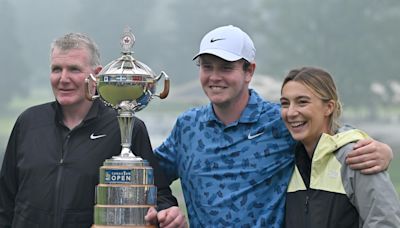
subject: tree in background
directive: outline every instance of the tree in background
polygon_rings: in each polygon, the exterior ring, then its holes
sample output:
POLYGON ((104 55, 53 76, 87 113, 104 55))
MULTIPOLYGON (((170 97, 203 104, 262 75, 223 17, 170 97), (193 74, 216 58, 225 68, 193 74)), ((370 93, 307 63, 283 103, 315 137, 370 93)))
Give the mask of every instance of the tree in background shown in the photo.
MULTIPOLYGON (((369 101, 374 97, 370 87, 371 81, 381 81, 398 80, 400 49, 398 42, 400 35, 398 24, 400 20, 400 2, 393 0, 376 1, 372 0, 328 0, 324 1, 310 0, 260 1, 260 8, 265 9, 258 12, 258 20, 253 18, 253 23, 258 25, 257 31, 263 31, 265 39, 257 39, 265 48, 265 52, 258 50, 258 57, 265 60, 260 67, 282 76, 291 68, 302 65, 317 65, 325 68, 333 74, 346 105, 370 105, 369 101)), ((261 33, 257 37, 263 37, 261 33)))
POLYGON ((171 51, 165 54, 165 58, 172 64, 180 64, 180 70, 176 74, 183 76, 183 81, 187 81, 197 79, 198 71, 195 67, 195 62, 192 61, 193 56, 198 52, 201 39, 209 31, 219 26, 228 25, 234 25, 239 27, 250 34, 252 34, 252 27, 248 20, 248 16, 253 14, 254 8, 253 6, 255 1, 249 1, 245 2, 241 1, 222 0, 218 1, 210 0, 197 1, 193 0, 186 1, 170 0, 170 5, 169 10, 175 23, 172 33, 169 34, 175 38, 171 38, 165 46, 178 47, 179 52, 171 51))
POLYGON ((117 4, 113 2, 105 2, 99 5, 96 0, 81 1, 81 9, 75 18, 79 27, 94 37, 99 44, 103 55, 103 63, 105 64, 118 57, 120 48, 118 40, 125 26, 130 26, 136 37, 136 44, 134 48, 136 58, 145 63, 157 73, 162 69, 171 75, 172 84, 176 85, 197 79, 197 70, 192 58, 198 50, 199 43, 203 35, 211 29, 221 25, 232 24, 247 28, 246 20, 240 17, 233 16, 249 10, 240 2, 226 0, 216 1, 211 0, 197 1, 193 0, 183 1, 178 0, 148 1, 122 1, 117 4), (97 25, 93 27, 93 21, 96 21, 97 25), (93 5, 97 6, 93 12, 93 5), (88 20, 88 11, 91 12, 88 20))
POLYGON ((370 87, 371 81, 384 81, 397 80, 397 73, 400 69, 400 47, 397 43, 400 38, 398 23, 400 19, 400 0, 351 0, 328 0, 324 1, 314 0, 256 0, 247 2, 223 0, 219 1, 209 0, 198 1, 194 0, 134 1, 106 2, 99 4, 93 0, 80 2, 82 8, 76 17, 76 24, 82 31, 86 31, 96 39, 101 47, 104 64, 119 56, 119 44, 117 40, 125 26, 131 26, 137 38, 135 49, 135 57, 147 64, 157 73, 164 69, 172 78, 173 86, 197 79, 197 70, 191 59, 198 49, 201 37, 211 29, 221 25, 232 24, 240 27, 252 36, 257 48, 257 72, 261 74, 274 75, 280 80, 292 68, 304 65, 315 65, 325 68, 333 74, 338 85, 345 105, 370 105, 369 99, 375 99, 370 87), (96 4, 96 10, 92 9, 96 4))
POLYGON ((148 65, 152 69, 155 61, 157 61, 159 53, 168 50, 157 50, 152 46, 159 44, 150 42, 151 36, 154 36, 158 38, 157 42, 167 38, 156 32, 164 25, 155 25, 158 27, 149 27, 149 23, 153 17, 160 16, 155 14, 152 9, 163 2, 159 2, 154 0, 138 1, 119 1, 118 3, 111 1, 105 1, 98 5, 98 0, 89 0, 80 2, 79 10, 74 18, 74 23, 77 30, 86 33, 94 39, 99 45, 102 57, 102 64, 104 65, 121 56, 121 52, 120 39, 126 27, 130 27, 135 36, 136 40, 133 50, 134 52, 133 56, 148 65), (93 11, 93 5, 97 7, 93 11))
POLYGON ((7 0, 0 0, 0 15, 2 15, 2 19, 0 21, 0 30, 2 35, 0 37, 0 61, 1 71, 0 96, 0 104, 2 112, 6 112, 8 110, 7 106, 13 98, 15 96, 22 96, 26 95, 29 89, 29 70, 22 56, 22 50, 19 42, 22 39, 28 39, 27 33, 24 37, 18 36, 15 31, 16 23, 14 15, 15 15, 15 10, 7 0))

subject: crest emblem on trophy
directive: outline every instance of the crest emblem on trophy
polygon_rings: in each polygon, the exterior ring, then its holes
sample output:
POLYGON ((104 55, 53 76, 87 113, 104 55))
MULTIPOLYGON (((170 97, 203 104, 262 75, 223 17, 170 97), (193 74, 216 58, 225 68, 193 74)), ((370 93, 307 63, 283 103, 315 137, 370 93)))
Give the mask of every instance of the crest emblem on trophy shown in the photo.
POLYGON ((121 38, 122 56, 106 65, 96 76, 90 75, 86 80, 86 95, 87 99, 92 100, 99 98, 107 105, 118 111, 117 117, 121 134, 121 143, 122 149, 120 154, 104 161, 103 166, 100 167, 100 178, 98 186, 96 186, 96 204, 94 210, 94 223, 93 227, 99 228, 116 227, 152 227, 145 222, 144 218, 149 208, 156 206, 157 190, 154 184, 154 179, 153 170, 147 161, 139 157, 135 156, 131 150, 131 144, 134 113, 141 110, 147 106, 153 97, 158 97, 163 99, 168 96, 170 84, 168 76, 163 72, 157 77, 148 66, 134 58, 132 48, 135 42, 135 37, 129 28, 126 28, 121 38), (164 77, 164 87, 162 93, 156 94, 156 88, 157 82, 164 77), (97 94, 90 89, 90 81, 95 81, 97 94))

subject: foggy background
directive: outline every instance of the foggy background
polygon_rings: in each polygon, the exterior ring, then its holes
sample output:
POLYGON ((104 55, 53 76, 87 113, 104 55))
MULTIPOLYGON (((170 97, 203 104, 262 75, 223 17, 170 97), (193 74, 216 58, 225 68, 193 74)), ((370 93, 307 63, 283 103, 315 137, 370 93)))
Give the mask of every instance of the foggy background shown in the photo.
MULTIPOLYGON (((194 105, 204 104, 207 100, 200 87, 196 66, 192 59, 204 34, 218 26, 231 24, 240 27, 250 35, 255 43, 257 67, 252 86, 256 88, 268 99, 278 100, 281 80, 290 69, 304 65, 322 67, 332 74, 338 86, 345 112, 343 121, 367 131, 374 137, 391 145, 395 152, 399 149, 400 91, 400 0, 250 0, 246 1, 218 0, 145 0, 141 1, 127 0, 108 1, 100 0, 39 0, 0 0, 0 65, 1 69, 0 100, 0 163, 16 117, 29 106, 53 100, 49 79, 49 48, 52 40, 69 32, 81 32, 87 34, 95 40, 100 47, 103 66, 120 56, 120 37, 125 27, 129 26, 136 37, 133 56, 148 65, 157 75, 163 69, 171 77, 171 92, 169 97, 162 101, 155 100, 144 110, 137 114, 148 126, 153 145, 157 146, 166 137, 179 113, 194 105)), ((396 186, 400 186, 400 172, 393 171, 400 163, 397 155, 392 163, 390 171, 396 186)))

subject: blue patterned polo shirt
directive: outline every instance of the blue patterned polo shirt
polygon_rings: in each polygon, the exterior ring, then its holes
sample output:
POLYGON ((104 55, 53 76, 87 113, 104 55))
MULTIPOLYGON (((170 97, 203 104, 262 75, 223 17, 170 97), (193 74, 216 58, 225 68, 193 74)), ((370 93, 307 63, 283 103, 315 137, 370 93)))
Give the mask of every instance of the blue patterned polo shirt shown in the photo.
POLYGON ((285 194, 293 168, 294 155, 293 150, 294 142, 280 117, 280 105, 263 100, 255 91, 251 90, 249 101, 239 120, 227 126, 218 120, 213 111, 211 104, 189 110, 179 116, 170 135, 162 145, 155 149, 155 153, 161 157, 161 163, 171 181, 180 178, 188 212, 189 221, 192 227, 282 227, 284 215, 285 194))

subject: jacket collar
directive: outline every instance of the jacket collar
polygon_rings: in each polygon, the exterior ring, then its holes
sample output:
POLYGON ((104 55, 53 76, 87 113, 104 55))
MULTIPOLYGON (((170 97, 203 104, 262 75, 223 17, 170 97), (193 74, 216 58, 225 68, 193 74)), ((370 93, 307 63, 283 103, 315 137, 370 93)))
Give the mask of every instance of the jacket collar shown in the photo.
MULTIPOLYGON (((95 99, 97 100, 94 100, 91 107, 86 115, 83 120, 82 123, 89 121, 89 120, 94 119, 99 115, 100 106, 103 105, 104 107, 104 105, 99 99, 95 99)), ((59 101, 56 101, 52 103, 55 110, 55 116, 56 122, 57 122, 63 125, 63 114, 61 105, 57 102, 59 101)))

